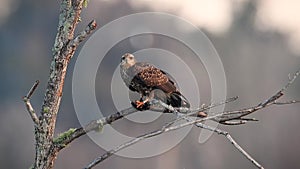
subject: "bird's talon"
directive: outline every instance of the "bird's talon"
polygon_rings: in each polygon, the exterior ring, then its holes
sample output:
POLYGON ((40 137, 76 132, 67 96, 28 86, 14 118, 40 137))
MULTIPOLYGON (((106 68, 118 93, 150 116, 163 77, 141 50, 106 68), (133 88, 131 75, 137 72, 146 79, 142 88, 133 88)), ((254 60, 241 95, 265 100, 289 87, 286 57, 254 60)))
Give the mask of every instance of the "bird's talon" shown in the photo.
POLYGON ((135 101, 136 106, 137 108, 141 108, 144 104, 144 102, 142 101, 137 101, 139 100, 135 101))
POLYGON ((132 102, 131 101, 132 106, 133 106, 137 109, 141 111, 148 110, 150 108, 150 104, 149 104, 148 100, 142 101, 137 100, 132 102))

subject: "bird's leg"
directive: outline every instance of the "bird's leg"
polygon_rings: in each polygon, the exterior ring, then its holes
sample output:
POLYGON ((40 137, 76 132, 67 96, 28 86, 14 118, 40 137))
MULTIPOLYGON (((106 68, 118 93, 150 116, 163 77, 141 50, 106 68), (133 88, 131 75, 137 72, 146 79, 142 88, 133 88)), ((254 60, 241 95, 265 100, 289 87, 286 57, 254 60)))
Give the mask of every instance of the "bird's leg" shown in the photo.
POLYGON ((140 94, 140 99, 135 101, 135 107, 137 108, 141 108, 142 107, 144 103, 143 99, 144 95, 142 94, 140 94))
POLYGON ((142 102, 144 97, 144 95, 142 94, 140 94, 140 98, 139 101, 142 102))
POLYGON ((136 100, 135 104, 136 102, 136 107, 139 108, 141 108, 144 104, 148 102, 150 100, 147 98, 143 101, 136 100))
POLYGON ((136 102, 136 107, 139 108, 141 108, 148 102, 152 99, 154 98, 154 93, 152 90, 149 95, 145 97, 147 98, 144 100, 143 99, 143 94, 141 98, 141 99, 136 101, 135 104, 136 102))

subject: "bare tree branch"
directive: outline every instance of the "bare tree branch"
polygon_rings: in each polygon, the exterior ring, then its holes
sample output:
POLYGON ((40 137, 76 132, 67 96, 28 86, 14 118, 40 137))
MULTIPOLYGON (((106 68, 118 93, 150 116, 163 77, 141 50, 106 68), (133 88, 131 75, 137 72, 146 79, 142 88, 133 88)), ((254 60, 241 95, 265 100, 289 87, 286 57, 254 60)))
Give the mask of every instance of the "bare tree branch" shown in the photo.
POLYGON ((258 168, 264 169, 263 168, 263 166, 261 165, 252 157, 235 141, 227 131, 219 130, 221 129, 211 127, 202 123, 196 123, 195 125, 198 127, 212 131, 224 136, 226 137, 224 138, 227 138, 230 143, 241 153, 250 161, 258 168))
POLYGON ((32 106, 30 100, 31 97, 39 84, 39 83, 38 79, 33 85, 26 96, 23 97, 23 100, 25 104, 26 108, 30 115, 35 125, 38 125, 39 121, 38 117, 35 112, 35 111, 32 106))
MULTIPOLYGON (((120 119, 127 115, 137 112, 138 110, 132 107, 131 107, 121 111, 100 119, 92 121, 83 127, 75 129, 71 129, 65 132, 60 134, 58 137, 54 138, 55 147, 59 149, 59 150, 62 149, 76 139, 87 133, 91 131, 96 130, 102 129, 105 125, 110 124, 115 121, 120 119)), ((196 113, 200 111, 204 111, 217 106, 228 103, 229 102, 235 101, 238 97, 234 97, 228 99, 223 102, 208 105, 194 110, 190 110, 186 108, 182 107, 183 108, 176 108, 176 109, 158 100, 152 100, 150 104, 150 110, 154 111, 163 112, 165 108, 170 109, 173 111, 175 111, 179 110, 183 112, 187 112, 188 110, 194 113, 189 114, 185 114, 188 116, 196 113)), ((179 120, 181 119, 176 119, 179 120)), ((172 121, 175 122, 177 121, 172 121)))
POLYGON ((244 150, 240 147, 238 143, 233 139, 229 133, 228 132, 225 136, 239 151, 240 152, 249 160, 258 168, 264 169, 262 168, 265 168, 261 165, 244 150))
MULTIPOLYGON (((174 122, 168 123, 160 129, 143 135, 139 136, 112 149, 100 156, 95 159, 84 168, 89 169, 93 167, 103 161, 117 152, 123 149, 139 142, 145 139, 149 138, 168 132, 175 130, 194 124, 199 127, 210 130, 219 134, 223 135, 249 160, 258 168, 264 168, 244 150, 240 147, 238 143, 231 137, 229 133, 216 128, 216 129, 200 123, 209 120, 213 120, 218 121, 222 124, 231 124, 227 122, 232 122, 232 120, 244 120, 241 122, 235 124, 242 124, 247 121, 256 121, 256 119, 246 118, 242 118, 242 117, 273 104, 274 104, 277 99, 284 95, 284 91, 292 84, 299 74, 300 68, 295 74, 293 78, 289 80, 289 81, 285 87, 265 101, 258 104, 257 106, 249 108, 236 111, 229 111, 212 115, 202 118, 194 120, 187 119, 187 122, 173 126, 169 126, 174 122)), ((162 106, 176 113, 178 110, 169 105, 167 105, 161 101, 157 101, 153 103, 158 103, 162 106)), ((182 115, 181 118, 189 118, 186 115, 182 115)))
POLYGON ((67 47, 68 43, 72 40, 74 35, 74 31, 79 19, 82 7, 83 0, 62 0, 61 5, 58 28, 57 33, 54 44, 53 51, 53 59, 51 63, 50 70, 50 74, 45 95, 44 101, 42 106, 41 115, 41 122, 39 126, 40 132, 37 132, 36 137, 36 157, 35 161, 34 168, 53 168, 54 162, 58 152, 51 149, 52 145, 53 136, 55 128, 56 119, 60 104, 62 95, 65 77, 67 71, 67 67, 71 57, 74 55, 75 49, 69 51, 67 47))
POLYGON ((85 39, 97 26, 97 24, 95 20, 92 20, 87 26, 84 31, 80 32, 69 44, 68 47, 75 48, 84 40, 85 40, 85 39))
POLYGON ((64 82, 69 62, 78 46, 96 27, 96 22, 92 21, 83 32, 81 32, 74 40, 74 32, 79 20, 84 0, 62 0, 61 5, 57 33, 53 47, 53 57, 50 68, 50 74, 43 103, 40 117, 37 116, 29 101, 34 90, 36 89, 38 82, 34 85, 27 95, 23 99, 33 121, 35 125, 35 140, 36 142, 35 147, 36 153, 33 168, 42 169, 48 169, 52 168, 58 152, 58 149, 53 149, 53 136, 55 128, 56 119, 62 97, 64 82))
MULTIPOLYGON (((252 157, 243 149, 241 147, 231 136, 227 131, 219 130, 221 129, 211 127, 200 122, 198 122, 193 124, 197 125, 196 126, 201 128, 215 132, 218 134, 225 136, 232 145, 240 152, 250 161, 257 167, 263 169, 262 165, 261 165, 252 157)), ((164 126, 167 127, 168 127, 176 121, 178 121, 178 119, 184 119, 188 122, 193 122, 194 120, 184 114, 177 114, 179 118, 170 123, 166 123, 168 124, 164 126)), ((240 118, 244 120, 235 123, 231 121, 225 122, 230 123, 232 124, 230 125, 244 124, 245 122, 243 121, 257 121, 256 119, 250 118, 240 118)), ((165 104, 162 104, 162 106, 165 106, 165 104)), ((226 101, 225 102, 226 104, 226 101)))
POLYGON ((36 80, 35 82, 29 91, 26 96, 23 97, 27 97, 25 98, 30 99, 33 94, 37 88, 39 84, 39 80, 36 80))
POLYGON ((243 123, 246 122, 248 121, 244 119, 242 119, 242 117, 248 115, 257 111, 264 108, 274 104, 277 105, 282 105, 287 104, 298 103, 298 101, 282 102, 278 102, 278 99, 282 97, 284 95, 284 91, 288 89, 288 88, 295 80, 299 75, 300 74, 300 70, 299 68, 291 79, 290 77, 288 82, 283 88, 273 95, 266 100, 262 102, 255 106, 248 108, 235 111, 223 112, 224 116, 219 117, 215 119, 214 120, 222 124, 223 124, 227 125, 231 123, 225 123, 232 120, 244 120, 241 124, 245 124, 243 123))
POLYGON ((290 104, 299 103, 300 101, 298 100, 292 100, 288 101, 282 102, 275 101, 274 104, 279 105, 283 105, 290 104))
MULTIPOLYGON (((235 111, 229 111, 210 115, 208 118, 201 119, 201 121, 208 120, 212 120, 217 121, 222 124, 229 125, 237 125, 244 124, 249 121, 258 121, 257 119, 251 118, 246 118, 242 117, 261 109, 273 104, 278 104, 277 100, 283 95, 283 91, 292 83, 290 82, 295 80, 299 73, 296 73, 293 79, 291 79, 285 87, 281 90, 275 94, 265 101, 260 103, 256 106, 248 108, 235 111)), ((85 134, 90 131, 95 130, 98 128, 102 128, 104 125, 109 124, 114 121, 120 119, 128 113, 122 114, 117 113, 105 118, 101 118, 103 119, 93 121, 84 127, 77 129, 65 140, 59 143, 58 147, 62 148, 66 145, 70 143, 77 138, 85 134), (110 118, 113 117, 119 117, 117 118, 110 118)), ((196 114, 200 111, 204 111, 217 106, 233 101, 237 99, 237 97, 233 97, 222 102, 214 104, 193 110, 185 108, 175 108, 162 102, 158 100, 154 100, 151 104, 152 107, 151 110, 158 111, 163 111, 163 108, 169 109, 174 112, 187 113, 182 116, 187 117, 196 114), (162 107, 162 108, 159 108, 159 104, 162 107)), ((104 157, 101 156, 98 160, 102 161, 108 157, 109 153, 113 153, 122 149, 146 138, 154 136, 158 134, 163 133, 163 131, 158 131, 150 133, 149 135, 143 135, 142 138, 135 140, 129 144, 125 144, 125 147, 123 145, 111 151, 104 155, 104 157)), ((243 153, 247 158, 259 167, 253 158, 248 158, 250 157, 247 153, 243 153)), ((129 109, 131 108, 123 110, 125 111, 130 110, 128 114, 138 111, 133 108, 129 109)), ((165 125, 164 128, 168 127, 175 122, 174 121, 165 125)), ((196 123, 199 128, 199 124, 203 127, 202 123, 196 123)), ((235 147, 240 151, 241 147, 235 147)), ((288 104, 297 103, 293 101, 288 104)), ((229 138, 225 135, 227 139, 232 138, 230 135, 229 138)), ((176 121, 180 120, 179 117, 176 121)), ((220 131, 219 129, 214 131, 220 131)), ((222 134, 221 132, 217 134, 222 134)))
POLYGON ((132 107, 131 107, 111 115, 107 117, 104 117, 100 119, 96 120, 94 120, 83 127, 72 130, 67 131, 63 133, 59 136, 54 139, 54 146, 59 150, 63 149, 66 146, 76 139, 83 135, 84 135, 89 132, 95 130, 97 131, 102 129, 104 125, 109 124, 110 124, 115 121, 122 118, 127 115, 137 112, 137 111, 139 111, 132 107))
POLYGON ((143 135, 137 137, 131 140, 120 145, 115 148, 110 150, 102 155, 98 157, 90 163, 88 165, 85 169, 89 169, 93 167, 106 159, 117 152, 123 149, 139 142, 145 139, 153 137, 159 135, 163 133, 169 132, 175 130, 177 130, 184 127, 202 122, 207 120, 211 120, 218 117, 222 116, 222 114, 218 114, 216 115, 210 116, 203 118, 190 121, 184 123, 169 127, 169 122, 160 129, 143 135))

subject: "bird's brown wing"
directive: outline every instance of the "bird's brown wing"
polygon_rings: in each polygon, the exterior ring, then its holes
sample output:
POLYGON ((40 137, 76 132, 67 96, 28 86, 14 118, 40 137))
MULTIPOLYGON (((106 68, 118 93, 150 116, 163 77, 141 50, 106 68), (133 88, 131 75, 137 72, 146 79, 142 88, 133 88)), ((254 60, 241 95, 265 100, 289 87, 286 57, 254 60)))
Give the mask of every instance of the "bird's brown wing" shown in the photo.
POLYGON ((137 72, 136 77, 141 81, 147 86, 153 89, 159 89, 166 93, 169 93, 177 91, 175 84, 164 71, 161 70, 152 65, 147 63, 139 62, 140 63, 136 63, 135 67, 136 71, 137 72))
POLYGON ((134 88, 135 90, 145 94, 150 92, 155 89, 158 89, 164 92, 164 94, 161 98, 157 95, 160 99, 165 100, 167 104, 169 104, 175 107, 190 107, 190 105, 188 101, 179 91, 176 86, 176 84, 171 76, 163 71, 150 64, 142 62, 137 62, 134 66, 130 71, 136 75, 130 75, 134 77, 131 83, 130 88, 134 88), (164 98, 166 99, 161 99, 164 98))

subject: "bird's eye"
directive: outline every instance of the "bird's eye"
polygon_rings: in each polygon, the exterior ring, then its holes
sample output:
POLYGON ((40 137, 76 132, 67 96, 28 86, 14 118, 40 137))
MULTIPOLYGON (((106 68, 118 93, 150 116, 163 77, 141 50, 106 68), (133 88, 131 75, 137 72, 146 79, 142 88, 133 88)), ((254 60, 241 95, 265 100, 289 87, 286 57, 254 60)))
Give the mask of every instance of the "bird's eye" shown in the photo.
POLYGON ((130 60, 134 59, 132 58, 134 57, 129 57, 130 60))

